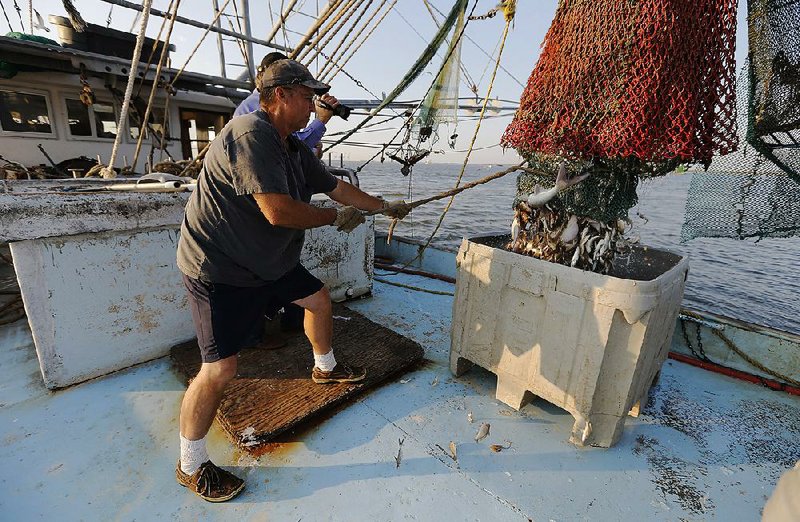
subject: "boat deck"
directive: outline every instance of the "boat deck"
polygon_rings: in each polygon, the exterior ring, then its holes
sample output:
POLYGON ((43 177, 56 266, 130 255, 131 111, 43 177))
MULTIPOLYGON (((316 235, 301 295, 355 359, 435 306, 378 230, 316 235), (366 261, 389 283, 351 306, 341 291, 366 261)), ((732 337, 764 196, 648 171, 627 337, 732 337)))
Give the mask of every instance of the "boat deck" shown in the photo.
MULTIPOLYGON (((420 368, 362 396, 355 402, 287 436, 258 459, 237 452, 215 423, 209 436, 209 452, 216 463, 233 469, 248 482, 243 495, 226 504, 208 504, 175 484, 174 467, 178 454, 177 420, 184 386, 166 357, 53 393, 44 388, 28 326, 23 320, 0 330, 0 511, 6 520, 370 520, 757 520, 780 474, 800 458, 800 398, 668 360, 640 418, 629 418, 621 441, 612 449, 578 448, 567 442, 574 419, 564 411, 538 399, 517 413, 494 399, 495 376, 477 367, 458 380, 450 375, 448 359, 452 297, 422 292, 375 282, 373 297, 349 303, 350 308, 424 345, 427 360, 420 368), (476 444, 474 435, 483 421, 491 424, 490 437, 476 444), (449 442, 457 443, 457 463, 449 455, 449 442), (499 453, 490 451, 489 444, 511 445, 499 453), (395 458, 403 440, 399 467, 395 458)), ((413 275, 382 275, 382 279, 443 292, 453 292, 452 284, 413 275)))

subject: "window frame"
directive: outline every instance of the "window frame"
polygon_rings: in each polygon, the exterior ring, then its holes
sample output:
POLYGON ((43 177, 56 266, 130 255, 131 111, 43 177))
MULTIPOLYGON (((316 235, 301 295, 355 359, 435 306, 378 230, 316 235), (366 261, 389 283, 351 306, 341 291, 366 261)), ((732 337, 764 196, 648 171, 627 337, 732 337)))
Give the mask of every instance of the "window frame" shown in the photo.
POLYGON ((26 94, 44 97, 47 109, 47 115, 50 120, 51 133, 39 132, 23 132, 3 129, 0 123, 0 136, 7 137, 32 137, 42 139, 58 139, 59 137, 57 120, 53 108, 50 91, 39 89, 32 89, 11 84, 12 85, 0 85, 0 91, 10 92, 22 94, 26 94))

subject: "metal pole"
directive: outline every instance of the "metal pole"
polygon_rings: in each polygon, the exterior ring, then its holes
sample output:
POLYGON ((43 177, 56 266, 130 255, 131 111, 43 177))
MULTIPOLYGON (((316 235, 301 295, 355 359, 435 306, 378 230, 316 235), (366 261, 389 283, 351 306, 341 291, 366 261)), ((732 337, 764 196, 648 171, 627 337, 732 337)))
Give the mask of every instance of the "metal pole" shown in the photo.
MULTIPOLYGON (((213 32, 265 46, 284 52, 292 52, 292 50, 284 46, 267 42, 267 41, 247 36, 220 28, 218 29, 207 24, 183 17, 179 16, 175 18, 177 22, 203 29, 208 29, 213 32)), ((142 6, 125 0, 102 0, 103 2, 135 10, 140 12, 144 9, 142 6)), ((161 10, 151 9, 151 14, 164 18, 169 15, 161 10)))
MULTIPOLYGON (((225 56, 224 52, 223 39, 221 34, 217 33, 217 43, 219 55, 221 76, 227 77, 226 70, 225 56)), ((212 0, 215 16, 219 9, 218 0, 212 0)), ((218 17, 215 25, 217 29, 221 28, 220 20, 218 17)))
MULTIPOLYGON (((241 0, 241 12, 244 19, 243 24, 244 35, 250 38, 252 37, 249 7, 249 0, 241 0)), ((247 41, 246 46, 247 62, 247 66, 251 74, 251 78, 255 78, 256 74, 255 70, 253 52, 253 45, 251 41, 247 41)))

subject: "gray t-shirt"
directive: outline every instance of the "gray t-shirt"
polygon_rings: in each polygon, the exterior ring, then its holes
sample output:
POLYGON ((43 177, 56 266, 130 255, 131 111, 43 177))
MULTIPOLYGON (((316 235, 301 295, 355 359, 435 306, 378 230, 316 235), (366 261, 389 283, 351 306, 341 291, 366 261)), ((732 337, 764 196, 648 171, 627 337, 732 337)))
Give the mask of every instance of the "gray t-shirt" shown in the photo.
POLYGON ((181 271, 190 277, 208 282, 250 287, 278 279, 299 263, 305 231, 273 226, 261 212, 252 194, 261 193, 287 194, 294 199, 308 203, 314 193, 330 192, 336 187, 337 181, 307 147, 293 136, 289 136, 286 147, 264 111, 259 111, 233 118, 223 129, 208 150, 197 185, 187 204, 177 251, 177 263, 181 271))

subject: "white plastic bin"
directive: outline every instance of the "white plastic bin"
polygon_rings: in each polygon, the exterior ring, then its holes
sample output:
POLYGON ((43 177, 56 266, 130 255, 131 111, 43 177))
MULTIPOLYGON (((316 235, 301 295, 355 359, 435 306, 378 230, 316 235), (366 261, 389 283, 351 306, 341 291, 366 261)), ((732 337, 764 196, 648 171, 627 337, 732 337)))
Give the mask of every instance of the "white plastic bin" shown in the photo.
POLYGON ((507 242, 507 237, 484 236, 464 240, 457 255, 457 282, 453 313, 450 360, 452 374, 459 376, 475 364, 497 374, 497 399, 518 410, 536 395, 568 411, 575 419, 571 440, 574 444, 610 447, 620 439, 626 414, 638 415, 639 402, 644 400, 668 353, 683 294, 688 268, 688 259, 665 251, 636 247, 628 257, 618 256, 614 275, 603 275, 543 261, 493 247, 507 242))

